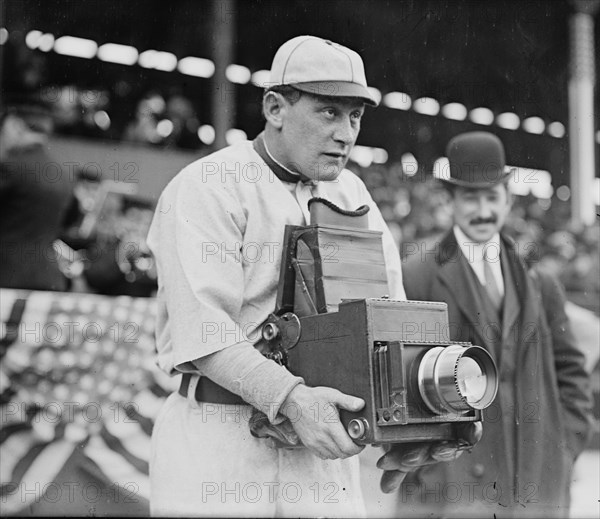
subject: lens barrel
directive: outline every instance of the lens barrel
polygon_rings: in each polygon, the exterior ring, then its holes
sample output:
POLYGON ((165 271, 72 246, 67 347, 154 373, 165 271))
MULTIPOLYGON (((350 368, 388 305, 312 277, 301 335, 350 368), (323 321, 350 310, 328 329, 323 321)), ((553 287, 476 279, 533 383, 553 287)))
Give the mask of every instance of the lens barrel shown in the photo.
POLYGON ((497 370, 494 360, 486 350, 478 346, 469 346, 451 345, 444 347, 440 346, 432 348, 422 357, 418 368, 417 379, 420 395, 431 412, 439 415, 451 413, 458 414, 463 414, 473 409, 483 410, 493 403, 498 387, 498 377, 497 370))

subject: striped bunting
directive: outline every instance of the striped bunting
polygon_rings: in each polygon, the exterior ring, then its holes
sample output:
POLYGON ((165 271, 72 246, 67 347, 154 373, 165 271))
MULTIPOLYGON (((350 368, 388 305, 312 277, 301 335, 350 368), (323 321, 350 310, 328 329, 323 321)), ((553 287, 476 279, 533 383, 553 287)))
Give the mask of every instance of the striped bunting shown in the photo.
MULTIPOLYGON (((94 482, 103 481, 109 491, 118 487, 121 500, 114 499, 112 504, 124 513, 148 513, 150 436, 155 419, 165 398, 178 387, 178 380, 169 378, 156 367, 154 361, 154 321, 155 301, 150 298, 112 297, 88 294, 41 292, 0 289, 0 516, 26 513, 45 501, 48 505, 57 502, 56 493, 65 483, 53 482, 69 463, 86 463, 76 474, 89 474, 94 482), (127 495, 137 508, 127 508, 127 495)), ((50 509, 52 514, 70 515, 68 508, 50 509)), ((91 505, 84 508, 92 514, 101 510, 91 505)))

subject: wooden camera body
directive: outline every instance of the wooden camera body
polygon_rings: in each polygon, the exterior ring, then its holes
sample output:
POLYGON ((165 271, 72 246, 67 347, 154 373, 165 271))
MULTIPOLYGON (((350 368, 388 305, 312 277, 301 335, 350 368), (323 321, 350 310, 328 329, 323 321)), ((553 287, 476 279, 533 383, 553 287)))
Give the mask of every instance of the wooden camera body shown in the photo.
POLYGON ((340 411, 340 417, 350 436, 359 444, 395 443, 457 439, 458 424, 482 420, 481 410, 491 403, 497 391, 497 376, 494 361, 484 349, 465 343, 450 343, 447 304, 439 302, 405 301, 391 300, 386 297, 387 285, 380 233, 347 228, 313 225, 303 227, 287 226, 277 305, 277 309, 263 327, 263 337, 291 372, 302 377, 308 386, 328 386, 365 400, 365 407, 359 412, 340 411))

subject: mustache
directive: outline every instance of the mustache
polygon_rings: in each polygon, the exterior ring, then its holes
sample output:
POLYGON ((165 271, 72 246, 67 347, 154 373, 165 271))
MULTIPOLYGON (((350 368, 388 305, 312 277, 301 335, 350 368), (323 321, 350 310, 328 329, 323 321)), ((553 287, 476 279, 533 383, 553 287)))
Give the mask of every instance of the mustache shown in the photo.
POLYGON ((470 223, 473 225, 486 224, 494 224, 498 221, 496 217, 490 217, 488 218, 477 218, 473 219, 470 223))

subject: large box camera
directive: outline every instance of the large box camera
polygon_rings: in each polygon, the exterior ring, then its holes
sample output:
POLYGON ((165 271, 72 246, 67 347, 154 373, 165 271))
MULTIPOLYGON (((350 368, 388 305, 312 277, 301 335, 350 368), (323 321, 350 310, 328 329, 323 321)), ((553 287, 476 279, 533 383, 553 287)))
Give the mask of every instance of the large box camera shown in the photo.
POLYGON ((357 444, 375 444, 458 439, 460 424, 482 420, 482 410, 491 404, 497 392, 497 370, 493 359, 485 349, 466 343, 454 343, 449 340, 449 328, 446 303, 437 302, 405 301, 391 300, 384 296, 385 266, 380 236, 375 231, 313 225, 305 227, 287 226, 277 308, 263 327, 263 337, 269 344, 274 355, 293 373, 302 377, 308 386, 328 386, 365 400, 366 406, 358 413, 340 410, 340 418, 350 435, 357 444))

